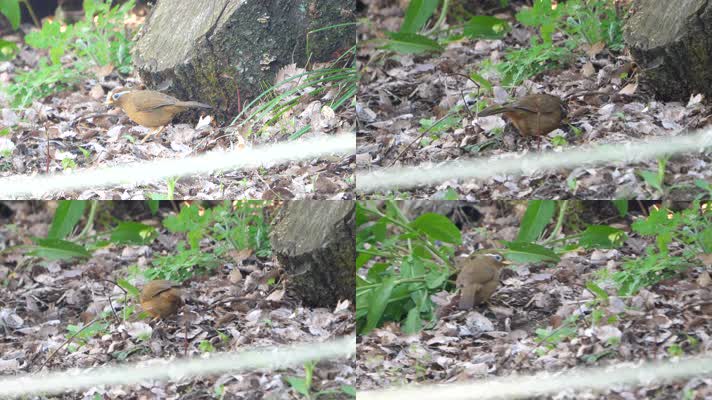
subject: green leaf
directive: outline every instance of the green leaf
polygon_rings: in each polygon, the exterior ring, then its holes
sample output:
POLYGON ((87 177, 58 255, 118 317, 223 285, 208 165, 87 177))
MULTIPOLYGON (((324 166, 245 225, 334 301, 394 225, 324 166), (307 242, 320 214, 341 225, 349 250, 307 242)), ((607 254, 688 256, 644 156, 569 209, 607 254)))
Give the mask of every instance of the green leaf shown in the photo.
POLYGON ((402 24, 400 30, 401 33, 414 33, 418 31, 426 24, 428 20, 433 14, 440 0, 412 0, 409 5, 402 24))
POLYGON ((593 282, 587 282, 585 287, 600 299, 607 302, 609 298, 609 297, 606 291, 601 288, 593 282))
POLYGON ((119 286, 128 292, 129 295, 135 298, 139 298, 140 297, 140 293, 138 289, 133 285, 126 280, 124 279, 118 279, 117 282, 118 286, 119 286))
POLYGON ((42 27, 41 31, 35 31, 28 33, 25 37, 25 42, 30 46, 38 49, 42 49, 64 45, 60 42, 63 35, 61 31, 61 24, 53 21, 51 22, 45 22, 42 27), (52 39, 54 39, 54 44, 52 39))
POLYGON ((14 59, 17 54, 19 50, 18 46, 13 42, 2 39, 0 39, 0 61, 8 61, 14 59))
POLYGON ((21 19, 19 0, 0 0, 0 13, 6 16, 14 30, 18 29, 21 19))
POLYGON ((157 200, 147 200, 147 204, 152 215, 156 215, 157 211, 158 211, 159 205, 160 202, 157 200))
POLYGON ((309 389, 306 384, 306 380, 303 378, 290 376, 285 378, 292 388, 299 393, 305 396, 309 396, 309 389))
POLYGON ((440 287, 446 282, 450 275, 449 271, 445 268, 439 271, 431 268, 430 272, 425 276, 426 284, 427 288, 432 290, 440 287))
POLYGON ((61 62, 61 58, 64 54, 64 49, 60 47, 54 47, 52 48, 51 48, 49 53, 50 55, 50 60, 51 60, 53 64, 60 64, 61 62))
POLYGON ((395 277, 389 277, 384 280, 380 286, 372 291, 369 301, 368 311, 366 324, 362 330, 361 334, 367 334, 377 326, 381 320, 384 311, 388 303, 388 301, 395 286, 395 277))
POLYGON ((481 85, 485 91, 490 92, 493 90, 493 85, 485 78, 481 75, 477 73, 473 72, 470 73, 470 78, 481 85))
POLYGON ((552 200, 531 200, 529 204, 521 223, 520 229, 517 237, 517 241, 522 242, 534 242, 540 237, 546 226, 551 220, 554 214, 556 203, 552 200))
POLYGON ((627 234, 623 231, 609 226, 601 225, 591 225, 586 228, 579 240, 579 244, 586 249, 595 248, 615 248, 620 247, 627 238, 627 234))
POLYGON ((37 245, 28 254, 50 260, 67 260, 75 257, 82 258, 89 258, 91 255, 84 247, 68 241, 56 239, 46 239, 38 238, 34 239, 37 245))
POLYGON ((96 5, 94 0, 84 0, 83 3, 83 7, 87 20, 91 20, 96 10, 96 5))
POLYGON ((437 41, 424 36, 412 33, 386 32, 390 39, 386 41, 383 47, 381 48, 403 54, 416 54, 430 52, 440 52, 444 50, 437 41))
POLYGON ((64 239, 71 233, 83 215, 86 205, 86 201, 74 200, 62 200, 59 204, 55 212, 47 237, 49 239, 64 239))
POLYGON ((638 171, 639 175, 643 178, 646 183, 655 189, 661 192, 663 191, 662 187, 662 183, 659 176, 657 172, 653 171, 638 171))
POLYGON ((498 39, 504 36, 510 29, 509 24, 504 20, 489 16, 473 16, 464 26, 464 35, 469 37, 472 39, 498 39))
POLYGON ((618 211, 620 216, 623 217, 627 215, 628 211, 628 200, 612 200, 614 206, 615 206, 618 211))
POLYGON ((130 221, 122 221, 113 230, 111 234, 111 242, 119 244, 132 244, 141 245, 149 243, 157 236, 157 232, 155 228, 144 224, 130 221))
POLYGON ((419 231, 424 233, 433 239, 447 243, 460 244, 462 239, 460 231, 455 224, 446 217, 442 215, 434 213, 427 213, 420 216, 410 223, 410 226, 419 231))
POLYGON ((373 254, 360 253, 357 255, 356 264, 356 270, 357 270, 364 266, 367 262, 373 258, 373 254))
POLYGON ((356 397, 357 392, 356 391, 355 387, 351 385, 341 385, 340 390, 344 393, 351 396, 356 397))
POLYGON ((372 283, 377 283, 382 281, 384 274, 388 267, 388 264, 384 263, 375 263, 372 267, 368 269, 367 275, 367 279, 372 283))
POLYGON ((706 254, 712 253, 712 226, 707 226, 699 235, 700 242, 701 242, 702 249, 706 254))
POLYGON ((414 334, 420 331, 422 327, 422 323, 421 322, 419 308, 414 307, 409 310, 406 320, 402 328, 404 333, 409 334, 414 334))
POLYGON ((504 242, 504 243, 508 250, 504 253, 506 258, 517 263, 553 262, 558 262, 560 259, 558 255, 548 248, 537 244, 526 242, 504 242))

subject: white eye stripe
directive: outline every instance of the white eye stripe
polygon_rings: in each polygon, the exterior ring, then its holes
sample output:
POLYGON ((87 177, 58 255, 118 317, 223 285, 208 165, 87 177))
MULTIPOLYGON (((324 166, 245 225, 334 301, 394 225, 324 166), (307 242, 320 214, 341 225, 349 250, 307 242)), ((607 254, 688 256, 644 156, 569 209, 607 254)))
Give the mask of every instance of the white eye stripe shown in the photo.
POLYGON ((128 93, 131 91, 123 91, 115 93, 112 96, 112 98, 117 99, 123 95, 128 93))
POLYGON ((497 261, 502 261, 503 259, 503 258, 500 254, 492 253, 487 253, 484 255, 491 257, 497 261))
POLYGON ((107 96, 107 102, 109 99, 116 100, 117 100, 123 95, 130 92, 130 91, 126 90, 128 91, 122 91, 114 93, 112 93, 110 92, 107 96))

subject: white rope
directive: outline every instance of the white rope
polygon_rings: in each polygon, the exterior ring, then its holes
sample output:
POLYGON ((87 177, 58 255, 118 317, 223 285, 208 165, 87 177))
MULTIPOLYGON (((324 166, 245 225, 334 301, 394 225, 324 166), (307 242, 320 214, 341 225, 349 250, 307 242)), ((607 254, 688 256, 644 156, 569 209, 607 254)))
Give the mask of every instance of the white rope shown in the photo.
POLYGON ((67 371, 7 378, 0 380, 0 396, 26 396, 40 394, 57 393, 72 390, 78 390, 99 385, 133 384, 154 380, 183 379, 190 376, 214 374, 232 371, 249 370, 260 368, 275 369, 302 364, 311 360, 351 357, 356 352, 355 336, 338 338, 330 342, 318 343, 305 343, 289 346, 235 353, 224 353, 214 354, 209 357, 170 361, 162 359, 152 360, 134 364, 88 369, 75 369, 67 371))
POLYGON ((284 162, 307 160, 326 155, 337 154, 353 154, 355 150, 355 135, 350 133, 333 136, 325 136, 304 140, 286 142, 246 149, 225 152, 221 151, 180 159, 167 159, 135 163, 128 165, 101 168, 92 170, 83 170, 71 173, 40 176, 14 176, 0 179, 0 198, 10 199, 25 196, 40 198, 44 195, 59 191, 78 190, 84 188, 97 188, 115 185, 145 183, 175 177, 210 173, 217 170, 249 169, 264 166, 270 167, 284 162))
POLYGON ((553 394, 567 391, 587 389, 601 391, 620 385, 641 385, 656 384, 681 379, 712 374, 712 357, 705 358, 691 358, 674 361, 636 364, 624 363, 602 368, 577 368, 564 372, 549 372, 526 376, 513 376, 490 379, 479 382, 463 384, 424 385, 412 384, 406 387, 379 391, 359 391, 358 400, 394 400, 398 399, 419 400, 431 400, 504 399, 529 398, 553 394))
POLYGON ((647 141, 633 142, 577 148, 560 152, 531 153, 518 158, 502 158, 461 160, 446 162, 436 166, 430 163, 409 167, 401 167, 382 169, 367 173, 356 173, 357 191, 368 192, 437 184, 454 179, 486 179, 494 176, 528 174, 541 170, 578 167, 588 165, 619 162, 632 163, 656 158, 668 154, 701 151, 712 145, 712 129, 700 133, 675 137, 658 138, 647 141))

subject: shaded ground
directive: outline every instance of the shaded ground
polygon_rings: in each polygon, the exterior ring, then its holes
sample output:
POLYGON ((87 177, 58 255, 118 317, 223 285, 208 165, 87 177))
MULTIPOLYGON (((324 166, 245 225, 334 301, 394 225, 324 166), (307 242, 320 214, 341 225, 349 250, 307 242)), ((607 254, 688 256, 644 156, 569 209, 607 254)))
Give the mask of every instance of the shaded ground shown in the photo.
MULTIPOLYGON (((10 127, 9 135, 0 136, 0 177, 56 173, 73 168, 78 170, 127 164, 133 162, 166 158, 182 158, 215 150, 230 150, 285 141, 305 125, 312 124, 312 131, 301 138, 352 132, 354 116, 349 110, 335 114, 322 109, 334 95, 334 89, 320 96, 309 96, 260 132, 262 125, 257 125, 251 133, 227 127, 230 121, 215 122, 195 129, 199 115, 181 114, 192 121, 192 125, 180 123, 177 117, 156 140, 139 143, 149 130, 133 123, 123 113, 103 105, 106 95, 111 89, 129 84, 135 86, 140 82, 134 77, 121 77, 109 67, 97 72, 99 79, 87 79, 79 83, 76 88, 35 102, 26 109, 12 109, 4 94, 0 93, 0 127, 10 127)), ((323 199, 350 199, 353 188, 354 157, 347 155, 261 168, 250 171, 217 171, 207 176, 181 178, 176 183, 173 198, 184 199, 257 198, 268 199, 316 198, 323 199)), ((137 199, 167 195, 170 181, 141 186, 129 185, 114 188, 50 194, 47 198, 120 199, 137 199)), ((36 68, 41 52, 23 44, 17 34, 3 37, 19 44, 22 52, 13 61, 0 63, 0 82, 7 85, 19 71, 36 68)), ((305 71, 292 66, 279 75, 280 81, 305 71)), ((310 87, 296 95, 312 92, 315 88, 310 87)), ((30 30, 30 26, 24 24, 22 29, 30 30)), ((140 25, 143 17, 136 17, 140 25)))
MULTIPOLYGON (((203 347, 207 341, 219 352, 278 346, 298 342, 317 343, 354 333, 353 307, 345 303, 334 309, 308 309, 284 294, 281 283, 267 284, 269 278, 279 278, 276 262, 247 255, 238 256, 233 264, 226 264, 208 276, 198 276, 184 283, 184 295, 187 305, 179 317, 163 321, 136 320, 135 315, 124 321, 109 318, 106 333, 89 339, 86 344, 71 353, 65 345, 45 366, 45 370, 55 371, 76 368, 88 370, 96 366, 134 362, 156 358, 171 359, 184 356, 187 335, 187 356, 197 356, 206 352, 203 347), (186 333, 184 318, 191 317, 186 333), (148 338, 140 338, 141 332, 147 332, 148 338)), ((15 253, 0 255, 0 279, 4 284, 0 299, 0 376, 35 372, 45 363, 52 352, 66 341, 68 324, 79 325, 85 314, 111 310, 109 300, 118 314, 125 308, 123 291, 103 279, 115 280, 129 276, 128 269, 146 266, 156 255, 174 252, 178 236, 163 231, 152 246, 112 246, 98 251, 85 262, 45 262, 15 253)), ((226 399, 297 398, 285 379, 289 376, 304 377, 304 368, 298 367, 275 371, 265 370, 216 376, 184 378, 174 382, 146 382, 140 385, 96 387, 85 391, 62 394, 56 398, 84 398, 95 392, 106 399, 125 398, 129 392, 132 398, 213 398, 219 385, 224 385, 226 399)), ((29 242, 29 236, 45 236, 52 216, 43 203, 22 202, 10 204, 15 213, 12 221, 0 215, 0 248, 29 242)), ((314 370, 314 390, 340 389, 341 385, 353 385, 353 360, 334 360, 318 363, 314 370)), ((132 299, 128 305, 139 307, 132 299)), ((348 398, 342 394, 332 398, 348 398)), ((145 215, 145 222, 152 217, 145 215)))
MULTIPOLYGON (((480 118, 462 112, 462 123, 441 133, 425 135, 431 142, 419 142, 422 121, 428 119, 434 121, 442 117, 457 104, 473 104, 478 99, 477 88, 472 82, 459 75, 481 70, 482 61, 489 60, 495 63, 501 60, 506 49, 528 44, 531 32, 517 24, 504 40, 461 41, 448 45, 443 53, 435 56, 393 55, 377 49, 378 43, 366 40, 383 37, 383 30, 397 31, 404 13, 395 1, 366 0, 368 22, 359 26, 360 38, 363 43, 359 55, 362 77, 358 103, 359 128, 357 142, 357 168, 362 171, 376 170, 393 165, 412 165, 464 158, 502 158, 515 159, 527 153, 552 149, 551 139, 556 136, 564 136, 568 143, 563 149, 579 146, 622 143, 653 137, 673 137, 708 125, 711 108, 697 95, 686 104, 657 101, 637 86, 636 73, 628 56, 611 54, 605 49, 588 49, 588 55, 577 59, 565 70, 549 72, 535 77, 509 93, 500 87, 495 87, 494 96, 500 103, 510 95, 517 97, 532 93, 547 93, 569 98, 567 102, 571 122, 580 132, 567 126, 553 132, 540 143, 525 140, 500 116, 480 118), (573 95, 582 92, 603 92, 607 94, 573 95)), ((674 156, 668 163, 663 192, 645 183, 639 171, 657 171, 657 161, 596 167, 586 167, 557 171, 541 171, 529 176, 499 176, 483 181, 449 181, 437 186, 361 195, 367 197, 397 196, 438 199, 449 190, 454 190, 458 197, 469 200, 495 198, 577 198, 594 199, 627 198, 650 199, 665 195, 677 199, 688 199, 703 192, 695 186, 695 180, 712 181, 710 151, 674 156)), ((512 13, 498 16, 515 23, 512 13)), ((485 76, 496 84, 497 77, 485 76)))
MULTIPOLYGON (((559 341, 548 351, 537 340, 536 329, 562 326, 562 321, 574 314, 591 317, 593 296, 584 286, 603 270, 613 271, 620 267, 623 257, 641 255, 646 247, 655 244, 632 234, 622 249, 606 251, 582 251, 565 255, 559 264, 549 268, 539 265, 518 265, 503 271, 502 283, 488 305, 467 312, 454 309, 456 293, 440 292, 433 299, 443 316, 433 327, 413 336, 404 336, 397 324, 389 324, 357 339, 358 351, 357 384, 359 390, 391 387, 412 383, 439 383, 464 382, 496 376, 562 371, 574 367, 603 366, 635 361, 668 359, 675 346, 679 346, 685 355, 712 353, 712 291, 708 268, 701 263, 670 279, 628 298, 616 297, 614 287, 605 287, 610 295, 609 305, 603 307, 604 319, 615 316, 615 320, 594 326, 582 321, 574 327, 573 337, 559 341)), ((463 229, 464 254, 469 254, 473 249, 498 247, 498 240, 514 240, 524 208, 507 203, 499 205, 481 203, 476 206, 484 218, 463 229)), ((615 387, 603 393, 579 392, 562 394, 545 398, 614 399, 680 398, 685 389, 696 390, 696 400, 712 397, 712 378, 696 378, 671 384, 651 383, 643 387, 615 387)), ((603 223, 606 217, 593 215, 588 223, 603 223)), ((629 232, 628 222, 615 225, 629 232)))

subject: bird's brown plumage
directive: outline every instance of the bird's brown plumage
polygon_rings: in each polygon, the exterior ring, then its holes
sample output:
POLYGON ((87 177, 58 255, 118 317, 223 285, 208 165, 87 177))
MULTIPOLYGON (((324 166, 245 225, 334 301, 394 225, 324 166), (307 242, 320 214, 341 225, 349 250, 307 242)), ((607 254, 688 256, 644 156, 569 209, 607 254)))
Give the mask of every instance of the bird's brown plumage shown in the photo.
POLYGON ((141 293, 140 300, 142 308, 153 317, 160 318, 166 318, 176 313, 183 304, 179 287, 176 283, 166 280, 154 280, 146 283, 141 293))
POLYGON ((482 117, 503 113, 507 118, 511 120, 517 130, 524 136, 538 136, 547 134, 561 126, 562 121, 566 116, 566 109, 561 99, 556 96, 545 94, 536 94, 523 97, 511 103, 488 107, 481 111, 478 115, 482 117))
POLYGON ((500 270, 508 264, 499 253, 474 253, 465 259, 458 260, 457 264, 460 269, 456 280, 456 284, 460 291, 459 309, 470 309, 477 305, 485 302, 490 298, 497 288, 499 284, 500 270))
MULTIPOLYGON (((124 88, 113 89, 108 95, 106 103, 109 105, 115 105, 122 109, 131 120, 140 125, 150 128, 161 128, 170 123, 175 115, 191 108, 204 108, 208 109, 213 107, 203 103, 192 101, 183 101, 163 93, 157 91, 147 90, 132 90, 124 88)), ((150 134, 143 140, 145 141, 151 134, 150 134)))

